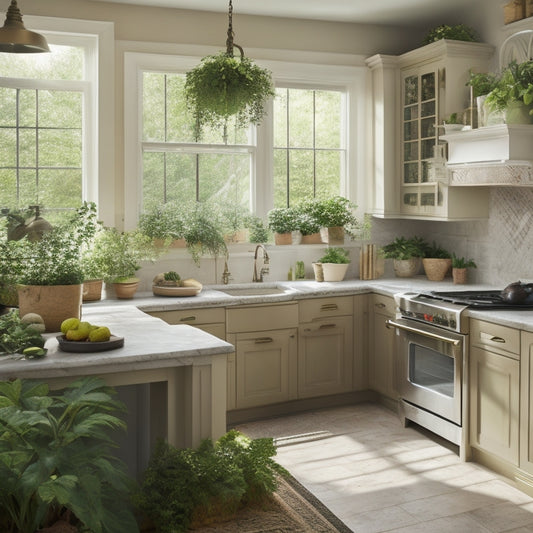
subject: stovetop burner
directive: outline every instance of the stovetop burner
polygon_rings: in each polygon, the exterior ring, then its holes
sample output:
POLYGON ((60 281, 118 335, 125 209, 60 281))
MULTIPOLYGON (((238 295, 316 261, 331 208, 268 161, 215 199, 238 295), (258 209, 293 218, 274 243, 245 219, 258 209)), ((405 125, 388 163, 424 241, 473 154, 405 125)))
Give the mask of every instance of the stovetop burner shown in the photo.
POLYGON ((525 309, 533 309, 533 295, 528 296, 522 303, 515 304, 504 301, 501 295, 502 290, 484 290, 480 291, 432 291, 424 295, 437 300, 466 305, 471 308, 488 310, 493 309, 512 309, 516 310, 525 309))

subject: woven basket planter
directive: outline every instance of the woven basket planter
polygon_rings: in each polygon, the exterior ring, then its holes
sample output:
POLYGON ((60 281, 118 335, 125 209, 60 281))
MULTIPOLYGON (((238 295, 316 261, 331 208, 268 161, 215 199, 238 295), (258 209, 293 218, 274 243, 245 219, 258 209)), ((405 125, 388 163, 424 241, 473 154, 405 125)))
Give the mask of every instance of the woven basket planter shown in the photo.
POLYGON ((313 233, 315 234, 306 235, 302 235, 301 240, 301 244, 322 244, 322 240, 321 235, 320 233, 313 233))
POLYGON ((292 244, 292 234, 290 233, 275 233, 274 236, 276 245, 288 245, 292 244))
POLYGON ((465 284, 467 281, 467 268, 454 268, 452 269, 452 273, 453 283, 456 284, 465 284))
POLYGON ((447 258, 443 259, 439 258, 424 258, 423 261, 424 270, 429 281, 442 281, 450 269, 452 264, 452 260, 447 258))
POLYGON ((412 277, 418 274, 420 270, 421 264, 421 258, 417 257, 404 260, 394 259, 393 262, 395 275, 398 277, 412 277))
POLYGON ((85 280, 83 283, 83 287, 82 298, 84 302, 93 301, 97 301, 101 299, 102 288, 103 284, 103 280, 99 279, 94 280, 85 280))

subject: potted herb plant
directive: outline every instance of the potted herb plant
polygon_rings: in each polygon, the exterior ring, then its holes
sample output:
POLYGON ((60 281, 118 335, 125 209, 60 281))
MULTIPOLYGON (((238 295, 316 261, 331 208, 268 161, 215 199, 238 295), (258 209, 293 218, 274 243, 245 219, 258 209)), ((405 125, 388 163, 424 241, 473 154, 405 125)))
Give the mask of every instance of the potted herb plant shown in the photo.
POLYGON ((330 198, 322 200, 315 200, 307 203, 307 207, 312 215, 321 227, 322 241, 328 243, 329 245, 344 244, 345 234, 353 238, 357 238, 357 232, 362 228, 355 215, 356 205, 345 197, 339 196, 335 196, 330 198))
POLYGON ((313 265, 315 272, 315 279, 318 281, 342 281, 346 274, 350 262, 349 253, 346 249, 338 247, 328 247, 326 253, 315 263, 313 265))
POLYGON ((489 125, 490 123, 503 122, 503 116, 501 120, 492 118, 489 107, 485 103, 487 95, 497 86, 498 80, 498 76, 492 73, 475 73, 470 70, 470 75, 466 85, 472 87, 472 96, 476 103, 478 118, 478 126, 483 127, 489 125))
POLYGON ((174 202, 167 202, 146 211, 140 215, 138 227, 142 233, 154 239, 156 246, 165 248, 167 245, 172 248, 186 247, 184 236, 185 232, 185 213, 187 212, 182 203, 174 202))
POLYGON ((477 268, 477 266, 473 259, 466 259, 463 257, 457 257, 454 253, 452 256, 452 278, 454 284, 465 284, 467 280, 467 270, 470 268, 477 268))
POLYGON ((446 134, 451 133, 456 131, 460 131, 464 128, 464 124, 460 123, 457 113, 452 113, 443 122, 443 126, 446 134))
POLYGON ((70 317, 81 318, 82 286, 84 275, 82 264, 82 251, 92 236, 96 228, 96 207, 92 204, 84 203, 67 222, 58 225, 42 234, 39 239, 31 241, 27 238, 21 239, 20 261, 21 261, 18 291, 19 308, 21 316, 32 311, 41 315, 45 322, 46 331, 59 331, 59 326, 64 319, 70 317))
POLYGON ((321 244, 322 240, 320 232, 321 227, 320 223, 313 215, 305 209, 305 205, 297 208, 296 213, 298 228, 302 236, 301 239, 301 244, 321 244))
POLYGON ((449 252, 434 242, 432 244, 427 246, 425 252, 425 256, 422 261, 427 278, 431 281, 442 281, 448 272, 449 272, 452 265, 451 253, 449 252))
POLYGON ((269 231, 262 219, 256 215, 248 214, 245 218, 245 225, 249 231, 249 241, 252 243, 266 243, 269 239, 269 231))
POLYGON ((159 255, 160 251, 154 244, 152 238, 137 230, 128 232, 120 232, 115 228, 107 227, 96 234, 91 258, 103 274, 103 278, 107 285, 112 285, 118 298, 132 298, 137 290, 139 283, 136 273, 140 268, 141 261, 154 261, 159 255))
POLYGON ((504 69, 495 87, 487 96, 486 103, 491 109, 496 110, 504 111, 506 124, 529 124, 533 123, 533 60, 529 60, 521 63, 513 61, 504 69))
POLYGON ((393 259, 395 275, 398 277, 412 277, 418 273, 420 269, 427 245, 426 241, 419 237, 406 238, 402 236, 396 238, 390 243, 381 248, 381 253, 383 257, 393 259))
POLYGON ((63 392, 50 393, 48 385, 29 380, 0 381, 0 465, 0 531, 7 532, 33 533, 49 527, 46 531, 98 531, 102 533, 111 533, 119 531, 139 532, 138 524, 128 502, 133 482, 127 478, 125 465, 111 455, 115 444, 110 436, 110 430, 125 430, 125 424, 121 418, 125 407, 113 397, 114 392, 97 377, 80 378, 67 386, 63 392))
POLYGON ((283 208, 274 208, 268 212, 268 224, 270 229, 274 232, 275 242, 276 245, 282 245, 295 244, 293 237, 293 232, 299 231, 299 224, 296 210, 291 207, 287 207, 283 208))
POLYGON ((441 39, 456 40, 471 42, 478 42, 479 39, 474 29, 464 24, 452 25, 447 25, 443 24, 430 30, 423 39, 422 44, 425 45, 441 40, 441 39))

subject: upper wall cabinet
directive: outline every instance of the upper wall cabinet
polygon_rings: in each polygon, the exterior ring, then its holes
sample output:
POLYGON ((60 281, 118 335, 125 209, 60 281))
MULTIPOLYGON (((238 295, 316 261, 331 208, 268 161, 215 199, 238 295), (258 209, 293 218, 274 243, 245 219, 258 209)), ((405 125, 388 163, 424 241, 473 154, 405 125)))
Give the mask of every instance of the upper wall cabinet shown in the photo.
POLYGON ((464 220, 488 217, 488 198, 486 190, 466 187, 451 188, 446 167, 445 152, 439 125, 452 113, 460 113, 470 105, 467 83, 470 70, 481 72, 489 70, 489 63, 494 51, 493 47, 485 44, 442 40, 398 56, 375 55, 367 60, 372 76, 373 104, 373 139, 374 147, 373 170, 374 179, 371 202, 375 216, 406 218, 430 218, 440 220, 464 220))

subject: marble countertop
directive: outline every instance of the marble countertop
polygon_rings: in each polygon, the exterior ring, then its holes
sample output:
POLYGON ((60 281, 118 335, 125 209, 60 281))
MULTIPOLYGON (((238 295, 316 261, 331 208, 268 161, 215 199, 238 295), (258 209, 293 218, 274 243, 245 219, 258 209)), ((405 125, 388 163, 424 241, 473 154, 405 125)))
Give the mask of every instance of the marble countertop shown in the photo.
POLYGON ((3 357, 0 363, 0 379, 19 378, 52 378, 141 370, 199 364, 203 364, 211 355, 233 353, 234 347, 230 344, 191 326, 185 325, 169 325, 160 319, 149 316, 133 305, 122 305, 118 314, 116 305, 108 301, 106 306, 100 306, 93 308, 83 307, 83 319, 95 324, 108 326, 113 335, 126 338, 122 347, 107 351, 88 353, 68 353, 60 350, 56 338, 58 333, 48 334, 45 346, 48 350, 47 356, 41 359, 30 360, 18 359, 16 355, 3 357))
MULTIPOLYGON (((484 290, 495 289, 494 286, 482 284, 454 285, 449 278, 441 282, 428 281, 425 275, 409 278, 383 278, 366 281, 354 279, 337 282, 317 282, 313 280, 289 281, 204 286, 203 290, 197 296, 189 297, 176 297, 156 296, 151 293, 138 293, 133 300, 105 300, 84 304, 84 314, 103 306, 135 306, 142 311, 148 312, 213 307, 228 307, 246 305, 271 304, 280 302, 297 301, 305 298, 374 293, 392 296, 400 292, 418 292, 436 290, 484 290), (272 294, 247 294, 229 295, 222 291, 248 292, 256 289, 264 292, 272 289, 272 294)), ((466 309, 465 316, 496 323, 533 332, 533 310, 482 310, 466 309)))

